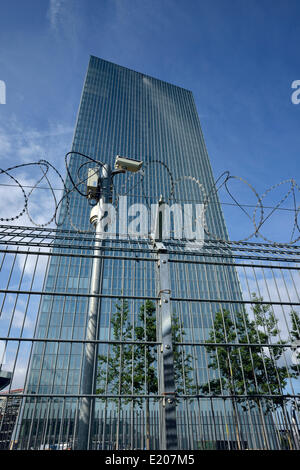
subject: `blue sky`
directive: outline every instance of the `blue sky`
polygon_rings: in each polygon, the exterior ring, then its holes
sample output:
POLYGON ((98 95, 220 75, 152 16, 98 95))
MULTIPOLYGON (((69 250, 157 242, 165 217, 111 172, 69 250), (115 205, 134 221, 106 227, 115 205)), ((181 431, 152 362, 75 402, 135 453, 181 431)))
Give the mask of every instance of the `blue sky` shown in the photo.
MULTIPOLYGON (((69 150, 84 78, 90 54, 97 56, 191 90, 194 95, 215 177, 227 170, 251 183, 259 194, 280 181, 293 178, 299 183, 300 117, 300 106, 292 103, 292 81, 300 79, 300 58, 299 54, 300 32, 300 4, 298 0, 124 0, 1 0, 0 8, 0 79, 6 82, 6 105, 0 105, 0 168, 6 168, 13 164, 46 158, 63 170, 63 156, 69 150)), ((294 213, 280 211, 270 219, 268 230, 279 241, 288 241, 294 213)), ((231 238, 243 238, 251 229, 241 211, 223 205, 231 238)), ((231 190, 242 203, 256 204, 253 191, 236 180, 231 180, 231 190)), ((266 204, 277 205, 289 185, 282 185, 263 199, 266 204)), ((294 207, 291 198, 285 201, 286 207, 294 207)), ((220 199, 226 202, 226 194, 220 193, 220 199)))
MULTIPOLYGON (((0 79, 6 83, 6 104, 0 104, 0 169, 45 158, 64 172, 64 155, 70 148, 83 82, 90 54, 97 56, 191 90, 194 95, 215 178, 227 171, 248 181, 261 196, 270 187, 284 180, 294 178, 300 186, 299 170, 300 132, 300 106, 292 103, 292 82, 300 79, 300 0, 35 0, 0 0, 0 79)), ((293 212, 279 211, 269 219, 265 235, 277 241, 288 241, 293 227, 293 212)), ((231 239, 244 238, 254 230, 248 219, 240 210, 222 205, 231 239)), ((23 207, 21 194, 1 184, 5 179, 0 177, 0 218, 23 207)), ((255 205, 257 201, 252 190, 237 180, 230 180, 230 191, 241 202, 255 205)), ((40 219, 41 211, 48 214, 54 206, 52 200, 39 194, 29 209, 40 219)), ((264 197, 264 205, 277 205, 290 186, 286 183, 264 197)), ((34 184, 36 176, 30 167, 13 173, 29 185, 34 184)), ((224 191, 219 194, 222 202, 231 202, 224 191)), ((293 207, 291 192, 285 203, 285 207, 293 207)), ((297 207, 300 202, 298 192, 297 207)))

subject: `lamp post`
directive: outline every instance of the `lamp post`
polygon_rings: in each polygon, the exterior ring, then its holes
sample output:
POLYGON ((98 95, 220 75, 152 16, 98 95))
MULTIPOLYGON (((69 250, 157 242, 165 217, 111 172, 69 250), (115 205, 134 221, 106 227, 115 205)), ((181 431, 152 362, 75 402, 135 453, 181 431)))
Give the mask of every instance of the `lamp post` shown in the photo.
POLYGON ((105 205, 111 202, 112 198, 112 179, 116 174, 125 173, 126 171, 135 172, 139 171, 143 162, 122 157, 116 156, 115 169, 113 172, 109 164, 102 165, 102 170, 100 178, 95 170, 89 170, 88 187, 88 197, 92 198, 97 200, 97 204, 91 210, 90 222, 94 225, 96 232, 93 255, 92 273, 91 277, 90 292, 91 295, 89 303, 86 336, 86 342, 84 356, 81 392, 82 397, 80 406, 77 436, 77 448, 81 450, 88 450, 90 446, 91 440, 94 409, 94 403, 95 399, 91 395, 95 394, 96 387, 97 367, 97 345, 98 333, 100 322, 100 300, 99 295, 101 291, 103 271, 103 258, 99 256, 101 248, 104 244, 103 232, 104 234, 103 218, 105 211, 105 205))

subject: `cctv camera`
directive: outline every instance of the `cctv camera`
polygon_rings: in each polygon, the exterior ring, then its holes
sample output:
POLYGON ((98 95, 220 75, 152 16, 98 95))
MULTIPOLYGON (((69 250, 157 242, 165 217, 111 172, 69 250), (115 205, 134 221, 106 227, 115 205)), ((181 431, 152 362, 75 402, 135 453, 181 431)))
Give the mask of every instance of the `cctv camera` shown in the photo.
POLYGON ((118 155, 116 156, 115 165, 115 169, 122 170, 124 170, 132 172, 136 172, 140 170, 142 166, 143 162, 143 161, 136 160, 123 157, 122 157, 118 155))

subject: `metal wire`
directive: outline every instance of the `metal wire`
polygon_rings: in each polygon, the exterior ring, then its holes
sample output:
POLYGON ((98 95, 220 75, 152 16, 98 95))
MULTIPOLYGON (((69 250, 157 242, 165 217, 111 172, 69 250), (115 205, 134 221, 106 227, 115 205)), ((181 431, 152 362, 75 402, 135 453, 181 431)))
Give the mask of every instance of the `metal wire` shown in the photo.
MULTIPOLYGON (((2 258, 0 265, 0 342, 7 356, 3 368, 12 371, 12 380, 8 388, 0 392, 0 446, 30 449, 76 447, 78 410, 83 396, 94 398, 95 414, 89 421, 91 448, 144 448, 149 437, 151 449, 158 449, 159 405, 166 397, 157 390, 148 393, 148 376, 150 368, 157 374, 157 360, 149 364, 149 352, 156 357, 160 354, 161 342, 147 339, 145 335, 151 315, 147 309, 142 321, 140 317, 141 307, 152 301, 157 309, 162 296, 155 284, 158 256, 153 250, 151 240, 109 240, 99 254, 105 261, 111 278, 122 278, 121 291, 117 291, 112 282, 108 290, 104 281, 101 298, 104 315, 99 325, 100 337, 94 341, 103 360, 103 391, 89 395, 81 394, 78 379, 82 373, 86 305, 90 295, 88 285, 80 288, 80 280, 88 276, 93 238, 87 239, 81 234, 43 228, 1 226, 0 238, 2 258), (121 305, 119 330, 115 330, 116 304, 121 305), (132 274, 135 284, 128 287, 126 276, 128 269, 135 270, 132 274), (137 339, 138 327, 143 328, 143 339, 137 339), (22 393, 15 394, 14 389, 24 389, 22 393), (128 315, 124 309, 125 301, 128 306, 128 315), (60 284, 63 275, 67 284, 60 284), (9 428, 8 419, 15 424, 9 428), (136 385, 138 373, 141 381, 136 385)), ((291 310, 299 312, 299 247, 267 244, 239 244, 208 241, 200 251, 186 252, 180 244, 167 244, 172 282, 170 300, 174 317, 178 322, 177 339, 172 339, 178 360, 177 369, 180 385, 176 392, 178 444, 181 449, 211 448, 252 449, 299 449, 299 372, 299 365, 291 359, 300 325, 291 325, 291 310), (240 369, 241 384, 229 389, 224 380, 224 362, 231 369, 240 369), (268 316, 270 311, 278 322, 280 331, 274 336, 268 336, 268 316), (242 296, 230 290, 234 271, 239 277, 242 296), (253 307, 262 309, 262 325, 253 314, 253 307), (228 297, 223 295, 220 279, 224 282, 224 292, 232 292, 228 297), (218 327, 215 316, 219 311, 221 322, 218 327), (251 319, 253 332, 247 330, 247 323, 251 319), (229 320, 233 323, 230 331, 226 326, 229 320), (208 390, 200 391, 205 384, 208 390)), ((94 363, 94 374, 99 374, 99 363, 94 363)))
MULTIPOLYGON (((50 162, 43 160, 18 165, 5 169, 0 169, 0 176, 4 175, 13 181, 16 187, 20 189, 24 202, 23 208, 18 213, 8 217, 0 217, 1 222, 14 222, 26 214, 31 222, 36 226, 42 228, 48 226, 53 222, 59 228, 67 220, 77 233, 83 233, 82 228, 77 227, 72 217, 69 203, 72 193, 78 193, 82 198, 87 196, 85 189, 87 177, 81 175, 82 169, 91 164, 101 168, 104 164, 90 156, 72 150, 65 155, 65 163, 67 175, 66 184, 61 174, 50 162), (54 211, 49 220, 42 224, 36 222, 29 213, 28 207, 33 193, 44 179, 47 184, 47 188, 51 193, 54 204, 54 211), (37 177, 36 183, 32 186, 24 184, 14 176, 15 171, 23 171, 29 168, 31 172, 36 168, 43 174, 37 177), (48 174, 51 169, 54 173, 55 177, 59 179, 63 192, 62 197, 58 200, 55 194, 55 185, 48 174), (70 171, 70 165, 73 165, 74 158, 69 160, 70 155, 76 155, 81 159, 76 172, 70 171), (57 217, 60 209, 60 219, 57 217), (26 189, 30 189, 27 195, 26 189), (62 209, 64 203, 66 207, 62 209)), ((215 204, 218 193, 222 187, 232 202, 223 204, 230 204, 238 208, 249 220, 253 225, 253 232, 244 237, 242 241, 247 241, 254 237, 260 237, 266 242, 273 243, 276 247, 283 244, 268 239, 262 232, 264 226, 277 210, 287 210, 293 214, 291 236, 287 243, 291 245, 296 243, 300 238, 298 220, 298 216, 300 208, 297 198, 300 188, 294 179, 286 180, 273 185, 260 196, 253 186, 243 178, 231 175, 228 171, 224 172, 216 181, 213 186, 204 191, 204 186, 196 177, 188 175, 175 179, 171 171, 165 163, 147 156, 143 171, 139 173, 140 179, 125 193, 117 193, 116 200, 118 207, 118 200, 121 195, 130 195, 130 191, 140 185, 140 195, 149 208, 148 198, 144 186, 145 178, 151 167, 161 166, 167 173, 171 184, 166 198, 167 202, 177 202, 174 195, 176 186, 185 179, 189 179, 199 187, 202 195, 200 200, 192 202, 203 203, 205 212, 210 204, 215 204), (229 186, 232 181, 238 181, 250 189, 257 201, 257 205, 240 203, 229 186), (269 206, 262 203, 271 192, 287 184, 291 186, 276 205, 269 206), (291 196, 294 208, 285 208, 281 205, 291 196), (246 208, 254 208, 253 214, 249 214, 246 208), (265 212, 268 208, 272 209, 266 216, 265 212)), ((204 230, 207 237, 220 241, 222 240, 205 225, 204 230)), ((188 203, 187 199, 181 202, 188 203)), ((162 193, 165 188, 160 188, 162 193)), ((86 233, 92 230, 85 230, 86 233)))

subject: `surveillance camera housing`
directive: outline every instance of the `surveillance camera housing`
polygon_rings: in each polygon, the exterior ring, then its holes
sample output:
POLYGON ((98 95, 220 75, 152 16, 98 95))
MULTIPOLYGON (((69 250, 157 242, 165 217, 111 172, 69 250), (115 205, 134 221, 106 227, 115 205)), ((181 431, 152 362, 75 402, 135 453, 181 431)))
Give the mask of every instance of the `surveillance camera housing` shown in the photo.
POLYGON ((87 187, 87 197, 90 199, 97 199, 99 195, 99 169, 97 168, 88 168, 87 187))
POLYGON ((115 169, 119 170, 123 170, 132 172, 136 172, 140 170, 142 166, 143 162, 143 161, 136 160, 123 157, 122 157, 118 155, 116 156, 115 165, 115 169))

